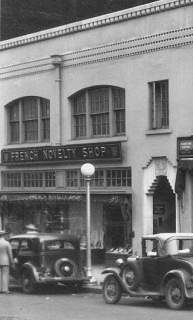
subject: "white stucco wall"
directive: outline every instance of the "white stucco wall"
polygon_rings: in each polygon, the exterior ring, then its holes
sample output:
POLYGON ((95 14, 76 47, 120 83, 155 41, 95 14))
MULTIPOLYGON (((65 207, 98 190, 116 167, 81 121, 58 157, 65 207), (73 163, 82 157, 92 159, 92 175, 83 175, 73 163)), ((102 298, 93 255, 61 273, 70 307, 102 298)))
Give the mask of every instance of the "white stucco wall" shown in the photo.
MULTIPOLYGON (((171 165, 171 183, 174 187, 176 159, 176 139, 180 136, 192 135, 192 127, 193 112, 192 103, 193 99, 192 80, 193 61, 192 57, 193 41, 193 2, 189 1, 184 7, 182 1, 177 2, 164 0, 116 13, 65 26, 3 42, 0 46, 0 147, 6 146, 6 115, 4 106, 11 101, 20 97, 30 95, 40 96, 49 99, 51 103, 51 144, 60 143, 64 144, 75 143, 71 138, 71 110, 68 98, 78 90, 97 85, 107 85, 125 88, 126 96, 126 137, 122 138, 116 137, 105 138, 101 141, 122 141, 123 157, 122 166, 132 166, 133 229, 135 232, 134 247, 138 247, 140 238, 151 218, 150 208, 152 207, 151 200, 144 202, 144 192, 149 182, 153 182, 152 178, 144 178, 144 169, 153 157, 166 157, 171 165), (156 134, 149 133, 149 105, 148 82, 169 79, 169 110, 170 126, 167 132, 156 134), (58 95, 58 69, 53 66, 50 56, 59 53, 62 57, 62 102, 60 115, 58 95), (62 125, 62 138, 59 129, 60 116, 62 125), (128 19, 121 18, 117 24, 117 19, 126 15, 128 19), (63 34, 56 37, 57 32, 63 34), (130 18, 136 13, 135 19, 130 18), (13 48, 5 49, 9 45, 13 48), (79 27, 79 32, 74 30, 79 27), (62 30, 67 30, 65 35, 62 30)), ((76 142, 96 142, 98 139, 86 140, 76 142)))

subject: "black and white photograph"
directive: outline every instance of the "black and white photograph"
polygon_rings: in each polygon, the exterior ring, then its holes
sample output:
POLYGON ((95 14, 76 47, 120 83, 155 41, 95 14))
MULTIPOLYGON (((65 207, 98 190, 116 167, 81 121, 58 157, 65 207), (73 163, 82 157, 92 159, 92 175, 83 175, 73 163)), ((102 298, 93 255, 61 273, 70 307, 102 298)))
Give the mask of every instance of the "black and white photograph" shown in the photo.
POLYGON ((193 312, 193 0, 0 0, 0 320, 163 320, 191 320, 193 312))

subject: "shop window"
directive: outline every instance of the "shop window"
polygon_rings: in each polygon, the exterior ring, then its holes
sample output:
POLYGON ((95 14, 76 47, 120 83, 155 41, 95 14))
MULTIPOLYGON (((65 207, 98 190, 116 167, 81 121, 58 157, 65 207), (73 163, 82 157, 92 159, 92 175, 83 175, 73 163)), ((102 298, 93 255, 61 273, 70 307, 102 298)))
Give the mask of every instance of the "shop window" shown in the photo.
POLYGON ((125 90, 120 88, 114 87, 97 87, 84 90, 81 92, 73 96, 72 101, 72 113, 73 135, 74 138, 84 138, 98 137, 118 135, 125 135, 125 90))
MULTIPOLYGON (((94 187, 105 187, 105 170, 103 169, 95 169, 95 172, 91 180, 91 186, 94 187)), ((80 179, 81 179, 80 185, 82 186, 80 187, 86 186, 85 178, 81 175, 80 179)))
POLYGON ((45 172, 45 187, 55 187, 56 182, 55 171, 51 172, 47 171, 49 172, 45 172))
POLYGON ((79 179, 79 174, 78 170, 66 170, 66 186, 69 187, 78 187, 79 179))
POLYGON ((46 188, 55 187, 56 183, 55 171, 50 171, 40 172, 34 171, 28 172, 30 171, 20 172, 9 172, 5 171, 7 172, 2 172, 2 188, 19 188, 23 187, 28 188, 35 188, 44 187, 46 188))
POLYGON ((95 172, 93 179, 91 181, 91 185, 97 187, 104 187, 105 185, 105 174, 104 170, 100 169, 97 169, 95 172))
POLYGON ((6 172, 4 173, 3 174, 3 183, 2 181, 3 187, 21 187, 22 184, 21 179, 21 173, 14 173, 6 172))
POLYGON ((15 101, 11 103, 7 106, 8 116, 8 139, 9 143, 17 143, 34 142, 49 141, 50 137, 50 105, 49 100, 37 97, 25 97, 15 101))
POLYGON ((33 187, 31 188, 38 187, 42 187, 43 185, 43 174, 40 172, 26 172, 28 173, 24 173, 24 187, 33 187))
POLYGON ((127 168, 129 169, 113 169, 107 170, 107 187, 122 187, 131 186, 131 168, 127 168))
POLYGON ((169 128, 169 89, 168 80, 164 80, 162 81, 158 81, 149 83, 150 95, 151 121, 150 128, 153 129, 165 129, 169 128))

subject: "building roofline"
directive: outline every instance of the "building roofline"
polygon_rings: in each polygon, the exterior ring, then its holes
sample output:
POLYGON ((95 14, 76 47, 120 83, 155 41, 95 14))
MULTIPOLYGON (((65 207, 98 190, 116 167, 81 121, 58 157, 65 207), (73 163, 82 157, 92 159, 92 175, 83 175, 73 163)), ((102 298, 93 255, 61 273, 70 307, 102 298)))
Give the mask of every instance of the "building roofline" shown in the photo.
POLYGON ((32 43, 46 40, 67 35, 70 34, 84 31, 104 26, 122 22, 146 16, 160 13, 166 11, 182 7, 193 5, 193 0, 160 0, 154 2, 134 7, 111 13, 83 20, 60 26, 37 32, 2 41, 0 43, 0 50, 4 50, 12 48, 26 45, 32 43))

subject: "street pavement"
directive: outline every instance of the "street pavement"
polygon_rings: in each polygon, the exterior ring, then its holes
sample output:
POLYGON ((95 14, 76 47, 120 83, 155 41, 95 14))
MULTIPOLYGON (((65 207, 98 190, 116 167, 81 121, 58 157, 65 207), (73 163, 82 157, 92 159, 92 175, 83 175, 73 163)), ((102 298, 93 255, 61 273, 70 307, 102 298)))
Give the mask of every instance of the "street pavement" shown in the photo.
POLYGON ((80 293, 75 293, 60 286, 58 287, 46 288, 38 293, 31 295, 23 294, 20 290, 16 289, 11 292, 13 293, 8 295, 2 294, 0 296, 0 320, 84 320, 145 320, 192 320, 193 308, 193 304, 187 306, 184 310, 178 311, 171 310, 166 306, 165 302, 155 303, 149 300, 138 298, 127 298, 123 297, 119 303, 115 305, 109 305, 104 302, 102 294, 88 293, 84 292, 80 293))
POLYGON ((85 286, 81 292, 73 291, 62 286, 43 287, 36 293, 38 294, 29 295, 22 293, 21 288, 13 283, 10 287, 12 294, 0 294, 0 320, 84 320, 138 320, 163 320, 164 317, 167 320, 192 320, 193 308, 193 303, 186 306, 183 310, 177 311, 169 309, 164 301, 162 302, 156 303, 148 299, 138 298, 122 297, 120 302, 115 305, 109 305, 104 302, 102 295, 102 284, 105 277, 101 273, 105 266, 92 266, 92 274, 95 282, 89 285, 85 286))

